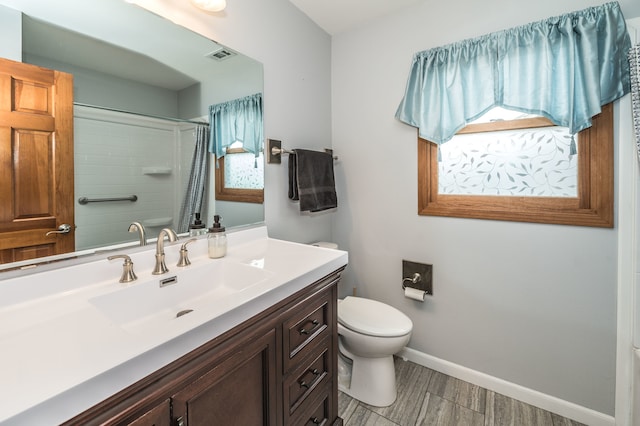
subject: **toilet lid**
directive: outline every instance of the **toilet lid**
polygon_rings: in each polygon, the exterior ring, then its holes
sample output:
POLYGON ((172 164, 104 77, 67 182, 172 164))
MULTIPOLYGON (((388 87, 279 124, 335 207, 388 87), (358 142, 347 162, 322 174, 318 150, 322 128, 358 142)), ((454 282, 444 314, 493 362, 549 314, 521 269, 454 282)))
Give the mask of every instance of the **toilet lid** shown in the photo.
POLYGON ((372 336, 387 337, 403 336, 411 332, 412 328, 412 321, 402 312, 386 304, 376 301, 364 298, 346 296, 338 305, 338 321, 344 326, 356 332, 372 336))

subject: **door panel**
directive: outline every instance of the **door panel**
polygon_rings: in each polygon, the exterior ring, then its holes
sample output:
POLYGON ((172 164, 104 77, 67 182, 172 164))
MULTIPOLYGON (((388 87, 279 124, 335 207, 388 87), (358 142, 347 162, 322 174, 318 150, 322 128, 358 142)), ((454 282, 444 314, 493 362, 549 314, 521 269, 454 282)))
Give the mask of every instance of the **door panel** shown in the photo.
POLYGON ((74 239, 73 168, 73 78, 69 74, 4 59, 0 59, 0 263, 23 260, 74 251, 75 247, 74 239), (62 224, 71 224, 71 232, 64 234, 46 234, 57 229, 62 224))
POLYGON ((49 217, 54 216, 53 193, 54 176, 52 176, 52 160, 51 155, 53 148, 52 133, 44 132, 25 130, 15 130, 13 145, 15 204, 14 214, 16 219, 22 219, 40 217, 49 217))
POLYGON ((173 416, 177 423, 181 422, 188 426, 211 425, 240 426, 271 426, 276 424, 276 392, 276 331, 273 329, 264 334, 246 339, 237 350, 206 373, 173 396, 173 416))

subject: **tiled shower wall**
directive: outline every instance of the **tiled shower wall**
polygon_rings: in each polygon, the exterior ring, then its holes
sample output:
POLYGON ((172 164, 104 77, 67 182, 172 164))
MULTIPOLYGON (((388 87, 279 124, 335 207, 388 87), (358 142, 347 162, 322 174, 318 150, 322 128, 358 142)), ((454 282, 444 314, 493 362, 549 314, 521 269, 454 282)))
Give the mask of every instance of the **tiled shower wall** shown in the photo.
POLYGON ((75 107, 75 187, 76 251, 137 240, 137 235, 128 232, 129 224, 134 221, 141 222, 147 229, 149 237, 154 237, 162 227, 175 227, 181 202, 177 194, 183 194, 183 163, 190 164, 193 141, 183 141, 185 149, 180 148, 180 138, 193 137, 193 131, 186 130, 175 122, 90 108, 75 107), (91 199, 125 197, 137 195, 137 201, 98 202, 80 205, 77 200, 83 196, 91 199))

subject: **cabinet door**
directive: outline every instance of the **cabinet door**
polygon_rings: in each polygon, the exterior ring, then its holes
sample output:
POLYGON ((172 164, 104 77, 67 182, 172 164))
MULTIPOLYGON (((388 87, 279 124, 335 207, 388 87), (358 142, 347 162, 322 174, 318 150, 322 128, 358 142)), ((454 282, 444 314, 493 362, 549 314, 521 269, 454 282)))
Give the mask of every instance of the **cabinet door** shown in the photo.
POLYGON ((154 408, 149 411, 137 419, 129 423, 128 422, 128 426, 171 426, 170 405, 170 400, 167 399, 166 401, 154 408))
POLYGON ((276 351, 276 332, 274 328, 268 332, 247 341, 211 369, 173 396, 173 418, 177 424, 196 426, 202 425, 251 426, 275 425, 277 416, 276 351))

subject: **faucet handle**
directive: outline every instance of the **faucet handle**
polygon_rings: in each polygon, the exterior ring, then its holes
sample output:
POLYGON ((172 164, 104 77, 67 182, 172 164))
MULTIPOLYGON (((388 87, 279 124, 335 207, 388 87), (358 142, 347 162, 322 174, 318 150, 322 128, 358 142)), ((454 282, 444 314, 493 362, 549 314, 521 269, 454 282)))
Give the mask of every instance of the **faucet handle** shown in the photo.
POLYGON ((128 255, 113 255, 108 257, 109 261, 116 259, 124 259, 122 276, 119 281, 121 283, 126 283, 136 281, 137 277, 133 269, 133 263, 128 255))
POLYGON ((180 249, 180 254, 179 261, 177 264, 178 267, 182 267, 190 265, 191 263, 188 257, 188 251, 186 247, 188 244, 193 242, 197 240, 197 238, 192 238, 187 241, 183 243, 180 249))

